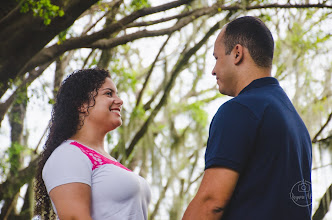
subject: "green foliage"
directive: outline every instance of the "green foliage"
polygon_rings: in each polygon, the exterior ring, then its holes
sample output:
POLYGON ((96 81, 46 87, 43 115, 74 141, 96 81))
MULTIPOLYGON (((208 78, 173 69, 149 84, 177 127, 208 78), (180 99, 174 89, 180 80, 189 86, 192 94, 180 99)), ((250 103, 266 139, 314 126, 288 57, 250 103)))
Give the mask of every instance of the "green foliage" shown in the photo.
MULTIPOLYGON (((0 157, 1 157, 0 164, 0 176, 3 177, 7 176, 9 165, 9 161, 8 154, 4 152, 1 152, 0 157)), ((8 149, 7 150, 8 152, 8 149)))
POLYGON ((110 144, 112 140, 112 135, 109 133, 107 133, 106 138, 107 143, 110 144))
POLYGON ((196 102, 191 104, 187 106, 186 107, 186 108, 190 113, 193 120, 197 122, 200 126, 205 127, 207 124, 208 120, 208 116, 207 112, 203 109, 202 108, 204 105, 204 103, 199 101, 196 102))
POLYGON ((21 12, 23 13, 27 13, 31 10, 32 11, 34 16, 38 16, 42 18, 43 18, 44 22, 45 25, 49 25, 51 23, 51 19, 57 17, 57 16, 61 17, 64 15, 64 11, 58 6, 51 3, 51 0, 25 0, 22 4, 21 8, 21 12))
POLYGON ((20 156, 25 148, 25 147, 21 145, 16 142, 15 141, 7 151, 9 161, 11 165, 11 167, 10 169, 15 172, 17 172, 19 169, 21 165, 19 160, 20 156))
MULTIPOLYGON (((293 49, 301 54, 302 54, 304 50, 307 54, 310 50, 318 50, 319 46, 323 43, 327 42, 331 37, 331 35, 326 35, 322 30, 314 31, 309 31, 314 28, 315 24, 315 23, 310 24, 312 25, 306 26, 303 22, 294 22, 290 31, 288 34, 287 38, 291 44, 293 49)), ((307 13, 307 18, 311 19, 313 12, 308 11, 310 12, 307 13)))
POLYGON ((111 65, 110 69, 111 77, 114 82, 118 87, 118 91, 126 91, 130 88, 133 90, 131 91, 136 91, 137 79, 137 72, 131 69, 125 67, 120 64, 119 59, 114 59, 111 65))
POLYGON ((147 7, 150 7, 151 6, 148 0, 132 0, 130 5, 134 10, 135 11, 139 10, 140 9, 147 7))
POLYGON ((92 68, 96 66, 97 66, 98 62, 99 62, 96 58, 96 56, 94 56, 91 62, 88 67, 88 68, 92 68))
MULTIPOLYGON (((12 108, 10 113, 9 116, 10 121, 11 121, 18 124, 23 124, 22 117, 22 113, 21 111, 17 111, 17 108, 12 108)), ((19 91, 17 94, 16 101, 15 99, 15 104, 14 106, 18 104, 19 105, 27 106, 26 105, 29 99, 24 91, 19 91)))
POLYGON ((272 21, 272 16, 268 14, 262 14, 264 13, 261 14, 258 16, 261 20, 265 22, 268 21, 272 21))
MULTIPOLYGON (((286 32, 280 31, 275 45, 274 64, 276 67, 276 76, 280 82, 287 82, 289 86, 286 87, 286 92, 290 91, 288 87, 295 89, 293 94, 290 96, 295 107, 300 114, 308 129, 312 137, 321 127, 321 122, 326 120, 325 116, 329 114, 331 107, 331 99, 329 95, 330 81, 329 73, 330 64, 327 63, 331 60, 329 56, 323 56, 328 50, 328 42, 332 36, 324 31, 324 26, 329 24, 327 13, 322 14, 320 10, 316 9, 310 9, 290 15, 293 17, 287 24, 286 32), (320 73, 319 66, 323 66, 320 73)), ((277 24, 280 29, 282 22, 277 24)))
POLYGON ((106 4, 102 4, 102 1, 98 1, 96 5, 98 5, 99 10, 104 12, 110 10, 111 9, 110 5, 106 4))
POLYGON ((146 113, 142 106, 141 105, 133 109, 132 116, 132 117, 136 118, 140 118, 141 119, 145 117, 146 115, 146 113))
POLYGON ((50 98, 48 102, 48 104, 54 105, 55 104, 55 100, 52 98, 50 98))
POLYGON ((26 88, 23 88, 19 91, 18 91, 15 102, 18 104, 27 103, 29 101, 29 97, 27 97, 27 95, 26 88))
POLYGON ((18 112, 11 112, 10 116, 9 116, 11 121, 18 124, 22 125, 23 123, 22 119, 21 118, 21 114, 18 112))
MULTIPOLYGON (((107 145, 113 148, 112 155, 124 163, 145 173, 156 192, 152 201, 156 201, 159 195, 161 200, 159 213, 168 212, 169 219, 179 219, 187 202, 191 200, 193 190, 189 186, 196 187, 199 181, 195 179, 203 170, 203 166, 198 158, 203 158, 204 149, 206 145, 208 126, 208 113, 203 109, 213 101, 223 96, 216 90, 216 96, 205 84, 200 88, 207 70, 213 68, 207 61, 212 58, 205 55, 211 52, 213 45, 214 39, 209 40, 206 44, 206 51, 200 50, 186 67, 183 72, 189 71, 193 77, 184 77, 184 73, 178 77, 167 101, 157 115, 151 122, 140 142, 136 143, 134 151, 127 159, 126 148, 132 141, 135 134, 141 129, 142 125, 158 102, 164 91, 164 87, 170 76, 169 70, 173 69, 173 65, 183 56, 178 57, 184 47, 192 47, 212 25, 209 17, 209 20, 188 24, 189 28, 174 34, 174 41, 169 41, 157 62, 143 95, 139 106, 135 106, 137 96, 145 80, 148 67, 144 66, 145 57, 140 56, 142 50, 151 50, 147 48, 136 47, 140 42, 127 43, 111 49, 111 63, 104 67, 110 70, 111 76, 125 102, 122 120, 124 125, 106 135, 107 145), (150 98, 154 99, 146 112, 143 106, 150 98), (166 181, 168 184, 168 191, 162 196, 166 181)), ((277 32, 281 29, 277 38, 274 64, 277 68, 276 77, 281 81, 298 80, 300 112, 310 116, 310 127, 320 123, 322 119, 315 115, 325 115, 330 110, 331 96, 326 93, 322 99, 316 88, 322 88, 324 78, 320 82, 310 68, 314 52, 319 52, 332 35, 327 35, 325 30, 320 30, 319 22, 315 23, 317 19, 316 10, 308 10, 306 15, 303 11, 301 16, 292 17, 286 13, 279 14, 272 9, 256 10, 254 14, 267 23, 268 27, 276 27, 277 32), (280 23, 278 28, 275 22, 280 23)), ((23 3, 21 11, 25 13, 31 10, 34 15, 42 18, 47 26, 55 16, 63 16, 63 11, 57 6, 51 4, 52 0, 19 0, 23 3)), ((19 161, 31 156, 25 153, 28 149, 14 143, 6 152, 0 152, 0 175, 6 177, 11 174, 11 168, 19 169, 19 161)), ((120 6, 115 18, 118 19, 132 12, 150 6, 149 0, 131 0, 120 6)), ((44 98, 51 85, 46 82, 37 89, 33 87, 28 91, 35 98, 27 101, 32 101, 38 97, 53 105, 55 100, 49 97, 44 98)), ((216 0, 226 5, 254 5, 274 2, 270 0, 233 1, 216 0)), ((93 10, 89 11, 94 20, 99 19, 100 11, 110 11, 111 4, 99 1, 99 11, 93 10)), ((93 67, 100 63, 100 50, 96 49, 85 64, 86 67, 93 67)), ((75 28, 65 30, 58 35, 58 44, 78 34, 75 28)), ((207 1, 203 0, 197 0, 185 6, 182 12, 208 6, 207 1)), ((119 33, 115 33, 110 37, 120 37, 133 32, 124 30, 119 33)), ((83 55, 76 52, 70 63, 77 62, 83 55)), ((211 15, 212 20, 228 10, 219 9, 219 15, 211 15)), ((139 21, 150 21, 143 16, 139 21)), ((157 52, 158 47, 152 47, 151 51, 157 52)), ((238 17, 248 12, 239 12, 238 17)), ((14 115, 16 120, 21 120, 18 115, 14 115)), ((22 103, 22 97, 17 100, 22 103)), ((318 16, 323 20, 325 16, 318 16)))
POLYGON ((67 34, 69 30, 69 28, 59 33, 58 38, 58 42, 56 43, 60 44, 63 43, 66 39, 67 34))
POLYGON ((135 71, 131 71, 129 72, 124 69, 124 68, 120 68, 123 70, 122 74, 123 72, 123 77, 124 81, 128 82, 129 83, 128 85, 133 91, 136 90, 136 86, 137 82, 136 73, 135 71))

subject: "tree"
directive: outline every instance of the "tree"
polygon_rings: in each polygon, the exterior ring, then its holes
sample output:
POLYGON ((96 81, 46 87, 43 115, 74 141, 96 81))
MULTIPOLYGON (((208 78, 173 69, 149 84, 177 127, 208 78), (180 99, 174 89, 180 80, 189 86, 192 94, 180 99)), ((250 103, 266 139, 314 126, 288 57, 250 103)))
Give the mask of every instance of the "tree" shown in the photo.
MULTIPOLYGON (((1 35, 0 75, 2 103, 0 105, 1 122, 6 115, 13 115, 16 111, 18 103, 25 97, 29 106, 31 85, 40 77, 45 77, 46 73, 54 72, 54 80, 48 80, 53 86, 45 84, 40 88, 52 91, 46 102, 51 103, 63 77, 74 69, 95 66, 109 69, 122 98, 126 100, 123 117, 124 125, 107 136, 107 141, 111 154, 117 158, 124 164, 147 178, 155 190, 150 213, 150 219, 166 218, 179 219, 195 191, 203 171, 202 160, 208 133, 208 115, 205 109, 213 102, 222 103, 225 99, 213 86, 206 88, 204 72, 211 68, 208 64, 214 39, 220 27, 231 19, 248 13, 258 16, 267 23, 276 36, 276 47, 274 67, 274 74, 282 82, 288 82, 294 91, 293 100, 296 107, 305 121, 313 138, 314 147, 319 148, 324 143, 325 148, 331 148, 331 126, 327 116, 332 112, 331 101, 331 59, 321 68, 313 68, 306 64, 322 58, 330 50, 324 48, 331 37, 323 27, 330 18, 332 6, 325 2, 300 4, 290 2, 286 4, 278 4, 271 1, 216 1, 210 5, 204 0, 168 2, 157 6, 151 6, 149 2, 144 0, 134 0, 129 3, 120 0, 108 1, 62 1, 60 6, 57 1, 44 1, 44 5, 28 4, 20 2, 6 2, 0 3, 2 11, 0 19, 1 35), (153 53, 152 59, 146 59, 145 49, 139 45, 152 41, 146 38, 158 39, 150 53, 153 53), (314 74, 316 69, 320 69, 322 74, 318 77, 314 74), (77 30, 79 23, 83 24, 82 31, 77 30)), ((37 147, 29 146, 28 141, 17 142, 13 138, 5 155, 8 159, 3 165, 0 189, 0 197, 3 202, 0 218, 26 219, 30 216, 33 204, 31 200, 31 189, 34 170, 39 151, 38 147, 43 141, 42 137, 37 147), (18 193, 24 184, 28 185, 21 210, 16 210, 18 193), (15 166, 16 162, 25 159, 31 163, 24 167, 15 166), (14 160, 10 152, 17 152, 14 160)), ((26 135, 28 125, 21 123, 21 128, 26 135)), ((320 209, 320 216, 325 216, 327 208, 320 209)), ((17 121, 25 121, 24 117, 17 121)))

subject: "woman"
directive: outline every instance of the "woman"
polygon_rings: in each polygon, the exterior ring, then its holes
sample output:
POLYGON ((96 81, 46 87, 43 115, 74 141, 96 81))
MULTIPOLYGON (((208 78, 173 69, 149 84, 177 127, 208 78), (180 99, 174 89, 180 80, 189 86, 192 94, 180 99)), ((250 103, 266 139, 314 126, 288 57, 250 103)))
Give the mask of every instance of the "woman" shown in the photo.
POLYGON ((72 73, 62 84, 56 98, 56 102, 53 107, 50 132, 40 159, 36 180, 36 214, 45 219, 56 217, 52 211, 51 203, 55 212, 61 220, 71 219, 90 220, 104 220, 147 219, 147 208, 150 198, 150 191, 147 182, 141 177, 135 174, 111 157, 104 149, 104 137, 110 131, 122 125, 121 114, 121 109, 123 102, 118 96, 116 87, 110 78, 108 71, 99 69, 85 69, 72 73))

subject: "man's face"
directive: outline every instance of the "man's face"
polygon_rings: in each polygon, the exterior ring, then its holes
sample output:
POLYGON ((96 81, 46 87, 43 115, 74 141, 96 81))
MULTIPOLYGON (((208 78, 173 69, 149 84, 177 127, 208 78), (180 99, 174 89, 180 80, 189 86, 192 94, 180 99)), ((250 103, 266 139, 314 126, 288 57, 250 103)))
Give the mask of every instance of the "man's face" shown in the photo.
POLYGON ((234 87, 236 82, 234 72, 234 61, 232 58, 232 52, 230 55, 226 55, 225 51, 225 47, 223 39, 225 28, 223 28, 216 40, 214 47, 214 52, 213 54, 216 60, 216 63, 214 68, 212 72, 212 75, 216 76, 216 78, 220 93, 225 95, 234 96, 234 87))

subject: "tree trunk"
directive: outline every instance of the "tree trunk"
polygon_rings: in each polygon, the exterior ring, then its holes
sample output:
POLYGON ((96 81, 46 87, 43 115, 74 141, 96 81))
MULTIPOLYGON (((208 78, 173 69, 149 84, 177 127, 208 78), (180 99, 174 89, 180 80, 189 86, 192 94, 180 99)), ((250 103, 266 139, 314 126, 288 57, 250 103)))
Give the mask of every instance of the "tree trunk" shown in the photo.
POLYGON ((332 201, 332 184, 331 184, 323 196, 320 201, 319 206, 314 214, 312 219, 315 220, 322 220, 326 214, 329 210, 330 205, 332 201))
MULTIPOLYGON (((24 121, 26 113, 27 101, 27 90, 28 89, 24 88, 20 90, 18 95, 15 101, 9 114, 9 120, 11 128, 11 146, 9 150, 10 165, 9 176, 17 176, 18 170, 20 169, 22 162, 21 156, 21 152, 23 149, 23 141, 22 137, 24 125, 24 121)), ((15 196, 5 199, 4 204, 1 210, 0 219, 6 219, 11 213, 16 214, 16 206, 18 195, 18 191, 15 196)))
MULTIPOLYGON (((4 17, 0 21, 0 49, 0 82, 2 83, 0 86, 0 95, 1 97, 9 86, 8 82, 15 79, 16 77, 27 62, 50 42, 57 34, 71 26, 80 15, 99 0, 68 0, 64 1, 56 1, 56 3, 61 3, 60 7, 64 10, 64 16, 54 18, 50 25, 44 25, 43 19, 38 16, 33 16, 33 12, 23 13, 20 12, 20 6, 13 9, 4 17)), ((5 5, 9 5, 8 1, 1 1, 0 8, 1 8, 5 5)))

